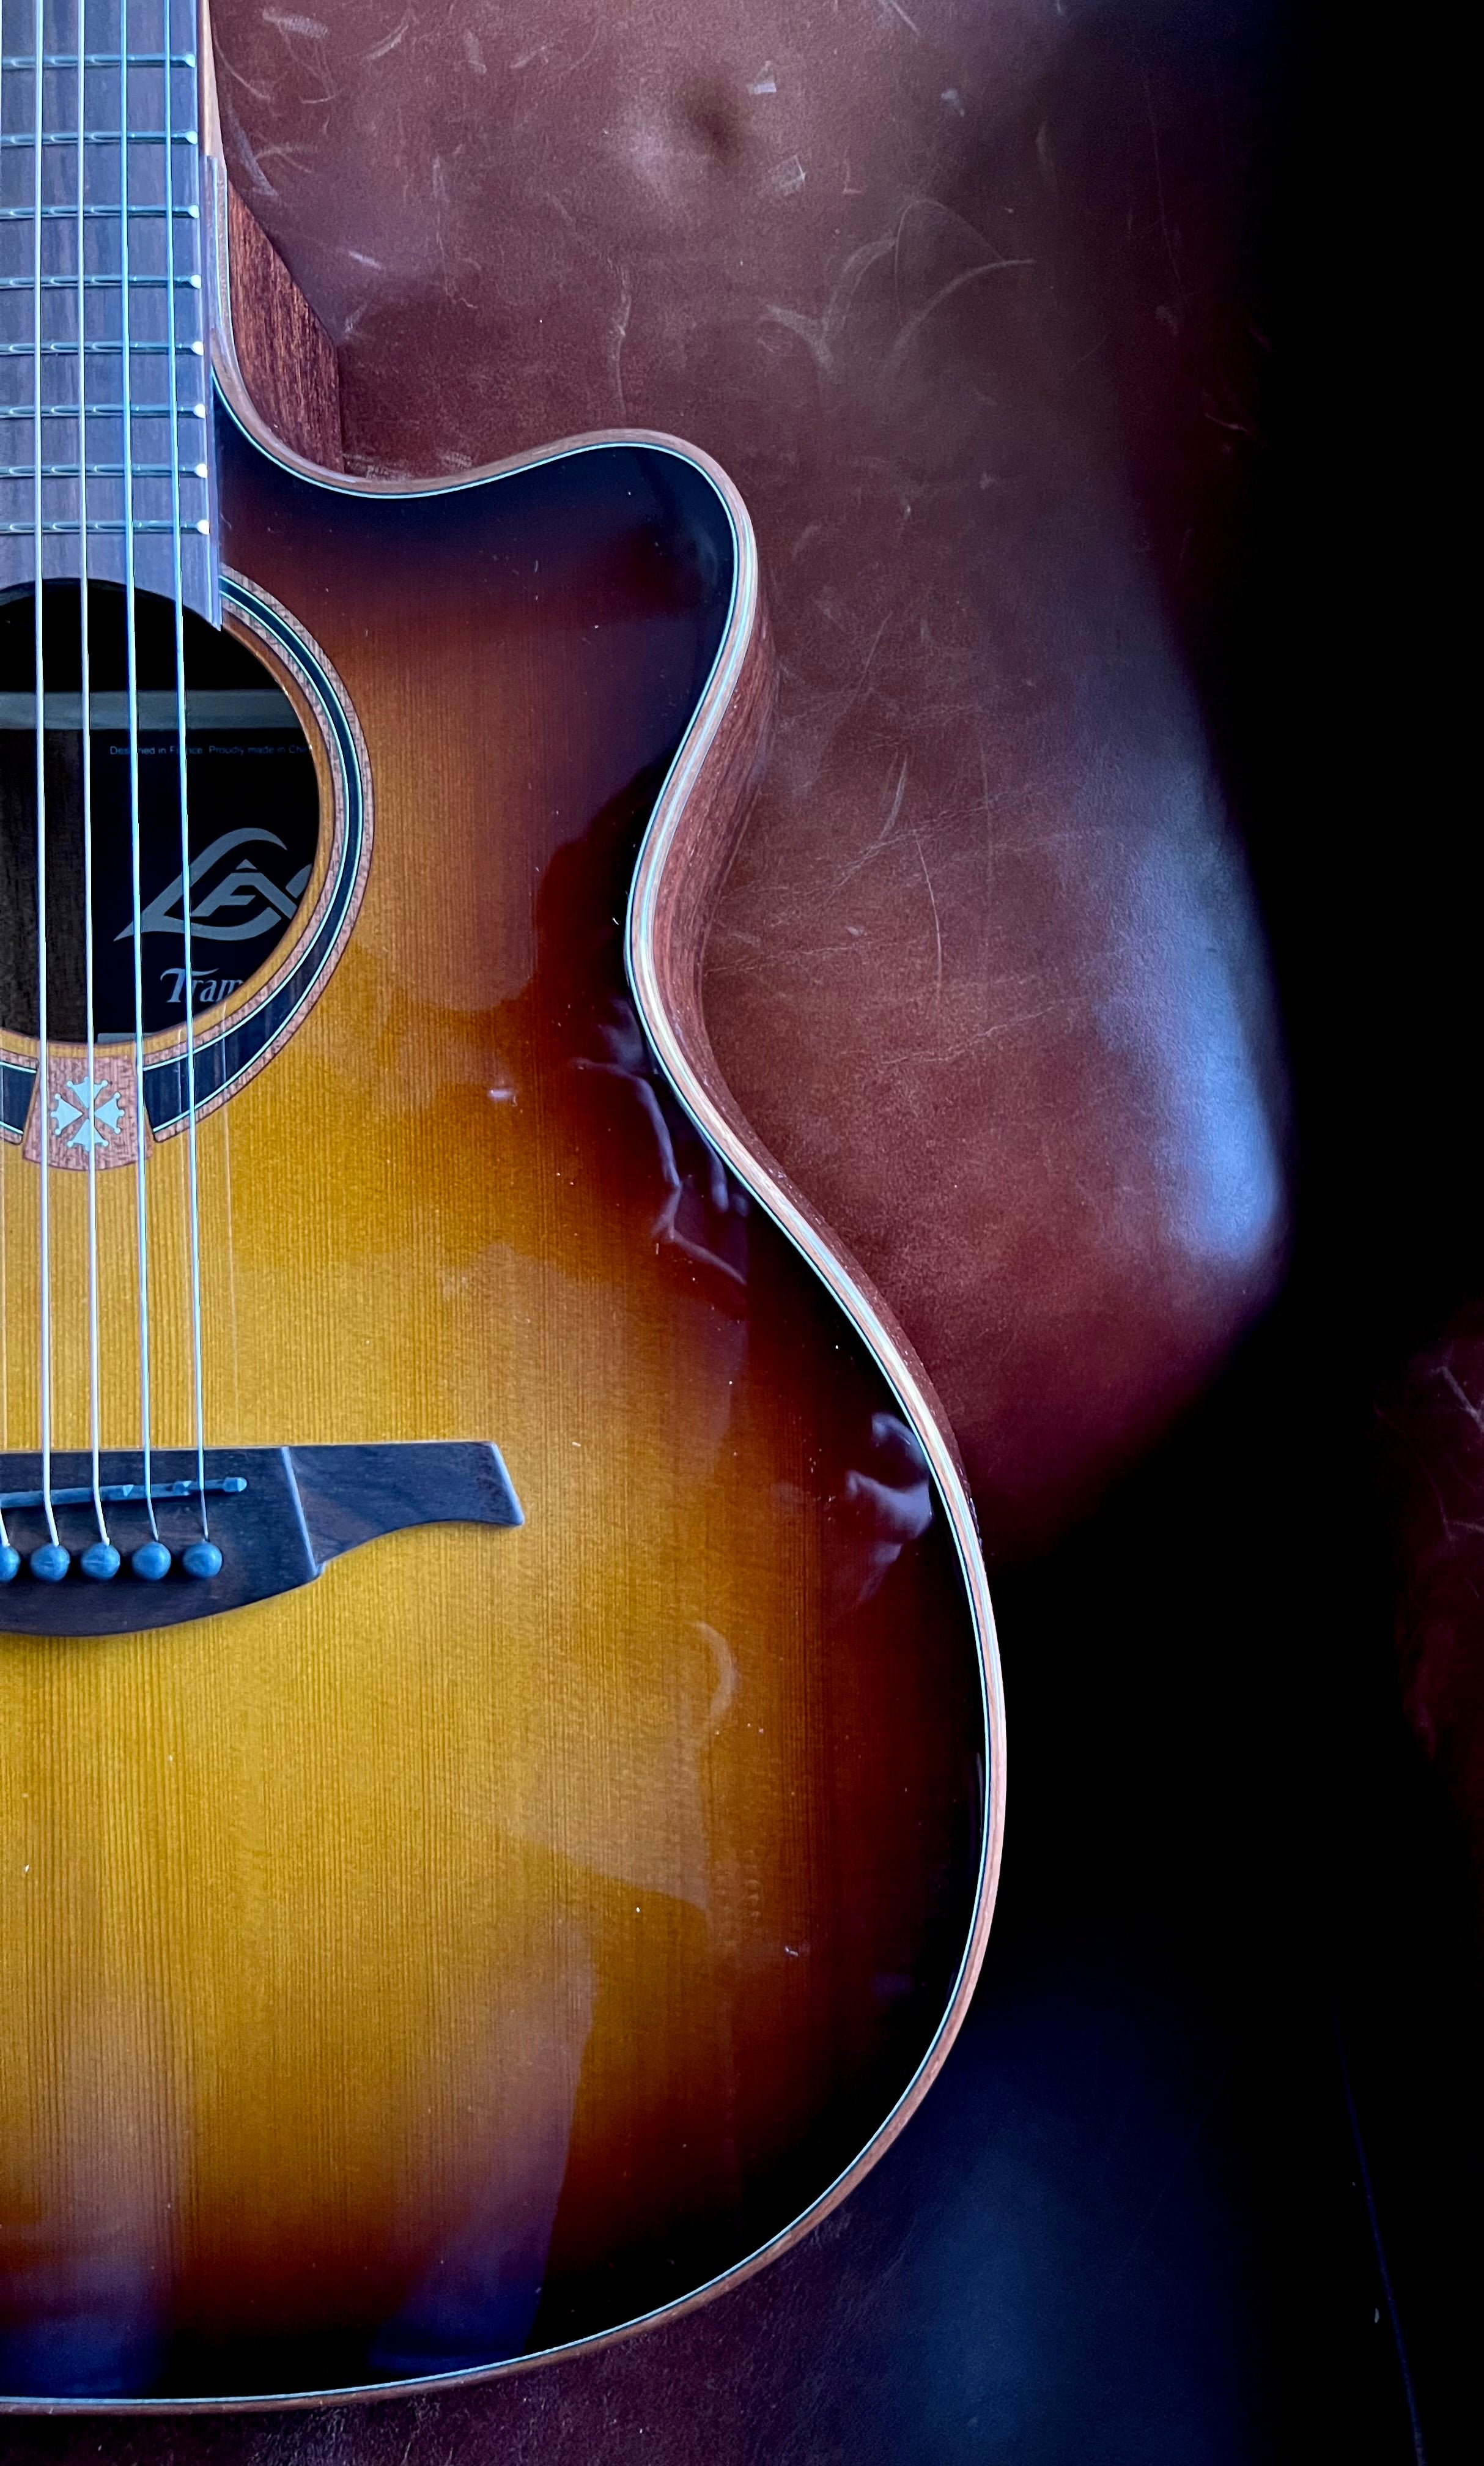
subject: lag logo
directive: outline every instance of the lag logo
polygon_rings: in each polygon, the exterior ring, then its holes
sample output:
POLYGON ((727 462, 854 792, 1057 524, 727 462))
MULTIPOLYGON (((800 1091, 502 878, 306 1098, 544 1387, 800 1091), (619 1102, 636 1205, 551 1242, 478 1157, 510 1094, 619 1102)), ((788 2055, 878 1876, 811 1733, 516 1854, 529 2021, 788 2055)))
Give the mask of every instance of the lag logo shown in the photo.
MULTIPOLYGON (((248 826, 222 833, 189 866, 191 939, 234 942, 255 940, 293 919, 312 870, 306 863, 281 886, 250 856, 238 856, 234 863, 228 863, 234 852, 253 842, 266 842, 282 851, 285 842, 267 828, 248 826)), ((181 936, 185 933, 184 877, 180 874, 144 908, 139 921, 140 933, 159 932, 181 936)), ((121 943, 134 936, 133 920, 114 938, 121 943)))

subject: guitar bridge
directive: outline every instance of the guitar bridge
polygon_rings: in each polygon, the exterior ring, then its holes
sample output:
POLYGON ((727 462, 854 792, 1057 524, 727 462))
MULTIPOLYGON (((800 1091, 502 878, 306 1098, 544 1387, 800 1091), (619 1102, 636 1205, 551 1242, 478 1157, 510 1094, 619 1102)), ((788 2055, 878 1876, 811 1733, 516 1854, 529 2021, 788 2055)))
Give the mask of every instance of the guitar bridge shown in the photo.
POLYGON ((498 1449, 486 1442, 431 1442, 208 1449, 204 1460, 211 1548, 202 1553, 201 1471, 194 1450, 153 1449, 146 1495, 143 1454, 109 1449, 100 1454, 99 1478, 110 1548, 100 1551, 91 1456, 75 1450, 52 1453, 50 1496, 57 1538, 52 1540, 39 1454, 0 1453, 0 1504, 11 1545, 0 1571, 11 1570, 0 1593, 0 1632, 78 1637, 136 1632, 217 1615, 309 1584, 331 1559, 388 1534, 425 1524, 455 1521, 515 1528, 523 1514, 498 1449))

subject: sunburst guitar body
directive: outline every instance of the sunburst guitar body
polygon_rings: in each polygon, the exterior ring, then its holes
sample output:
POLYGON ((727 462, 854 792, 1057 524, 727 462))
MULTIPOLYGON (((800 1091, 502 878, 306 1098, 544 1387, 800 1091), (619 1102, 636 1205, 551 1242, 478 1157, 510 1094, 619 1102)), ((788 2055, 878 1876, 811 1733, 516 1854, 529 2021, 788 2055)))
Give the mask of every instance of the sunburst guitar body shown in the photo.
POLYGON ((882 1308, 748 1132, 714 1065, 698 1000, 703 927, 764 752, 771 689, 753 538, 736 492, 700 452, 649 435, 588 437, 430 487, 362 480, 343 468, 331 352, 219 167, 206 34, 189 10, 50 3, 4 11, 0 555, 0 2403, 29 2409, 258 2404, 500 2370, 619 2332, 724 2288, 807 2229, 880 2152, 941 2062, 974 1979, 994 1890, 1005 1770, 993 1639, 971 1513, 934 1400, 882 1308))

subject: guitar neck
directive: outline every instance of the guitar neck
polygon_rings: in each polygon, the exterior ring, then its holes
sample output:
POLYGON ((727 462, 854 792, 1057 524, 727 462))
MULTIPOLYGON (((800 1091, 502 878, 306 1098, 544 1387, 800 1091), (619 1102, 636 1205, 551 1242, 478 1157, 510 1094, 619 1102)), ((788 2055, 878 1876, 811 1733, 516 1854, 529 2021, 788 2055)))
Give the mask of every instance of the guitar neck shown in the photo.
POLYGON ((204 292, 195 0, 0 0, 0 591, 44 578, 129 581, 216 618, 217 576, 209 365, 204 292))

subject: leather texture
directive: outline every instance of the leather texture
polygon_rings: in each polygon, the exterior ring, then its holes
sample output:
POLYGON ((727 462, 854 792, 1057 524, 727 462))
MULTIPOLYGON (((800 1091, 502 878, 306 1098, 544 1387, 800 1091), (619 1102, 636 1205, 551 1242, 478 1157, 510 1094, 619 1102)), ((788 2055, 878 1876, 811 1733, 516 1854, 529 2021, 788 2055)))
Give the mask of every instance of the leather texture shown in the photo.
POLYGON ((888 1297, 936 1381, 962 1444, 992 1556, 1046 1540, 1185 1403, 1273 1291, 1283 1237, 1282 1106, 1264 959, 1181 641, 1229 548, 1260 441, 1251 407, 1262 352, 1226 298, 1245 173, 1241 132, 1202 91, 1214 32, 1198 11, 1008 4, 783 11, 765 5, 479 7, 429 16, 222 0, 214 14, 221 112, 233 174, 336 343, 351 467, 441 472, 575 432, 633 421, 701 442, 738 480, 757 523, 784 675, 776 751, 711 935, 704 1001, 720 1064, 763 1137, 888 1297))

